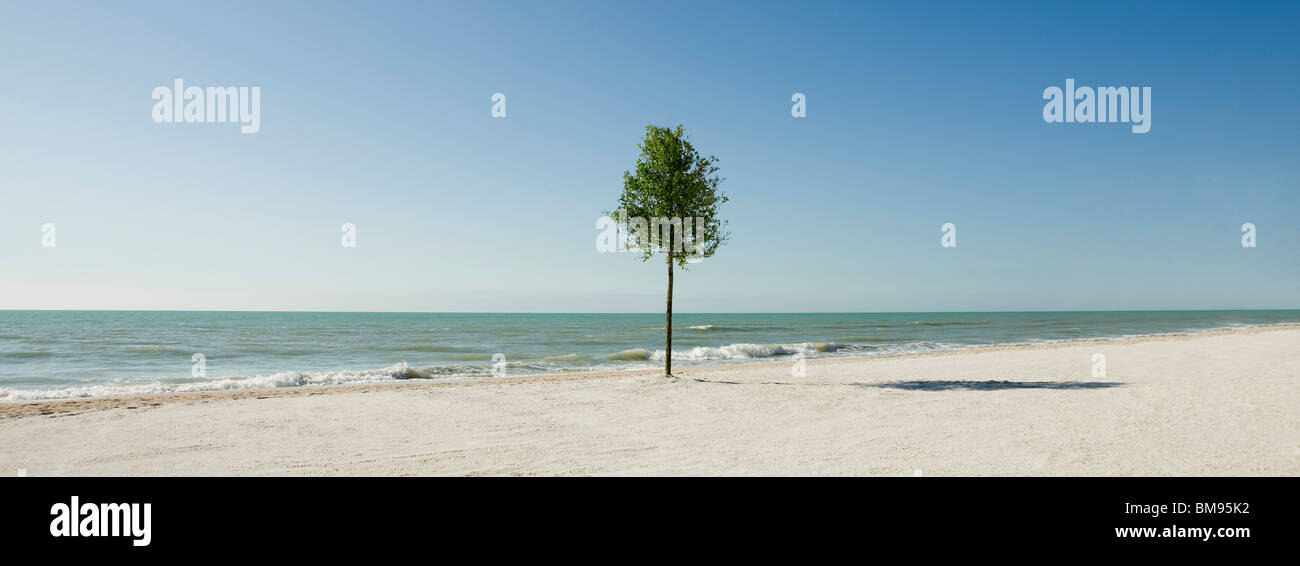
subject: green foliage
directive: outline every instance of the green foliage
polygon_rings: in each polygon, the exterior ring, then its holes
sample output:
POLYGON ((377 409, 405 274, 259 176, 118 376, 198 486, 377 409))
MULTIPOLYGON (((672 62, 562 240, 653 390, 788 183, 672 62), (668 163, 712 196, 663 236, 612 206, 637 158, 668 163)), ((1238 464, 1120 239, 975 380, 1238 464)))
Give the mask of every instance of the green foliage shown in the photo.
POLYGON ((674 128, 647 126, 635 171, 624 171, 624 191, 619 199, 618 210, 605 213, 625 224, 622 229, 628 231, 627 248, 641 250, 643 262, 656 253, 670 253, 670 260, 685 269, 688 259, 710 257, 730 236, 725 230, 726 222, 718 217, 718 207, 729 199, 717 188, 723 179, 717 175, 717 158, 713 156, 703 157, 687 139, 682 126, 674 128), (641 225, 628 219, 645 219, 641 225))

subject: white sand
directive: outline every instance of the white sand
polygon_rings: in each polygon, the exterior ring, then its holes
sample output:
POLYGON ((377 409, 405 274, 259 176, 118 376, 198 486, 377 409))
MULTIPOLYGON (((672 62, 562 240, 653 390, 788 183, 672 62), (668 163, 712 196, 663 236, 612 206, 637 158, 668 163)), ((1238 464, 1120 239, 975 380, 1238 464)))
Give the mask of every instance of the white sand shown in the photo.
POLYGON ((446 385, 428 383, 233 394, 176 395, 66 403, 0 405, 0 470, 26 469, 28 475, 362 475, 432 474, 903 475, 1142 475, 1298 475, 1300 463, 1300 329, 1218 332, 1188 337, 1118 341, 900 358, 813 361, 805 378, 792 378, 789 363, 687 370, 680 382, 645 374, 446 385), (1091 378, 1092 354, 1106 355, 1107 377, 1091 378), (975 383, 1001 379, 1030 385, 975 383))

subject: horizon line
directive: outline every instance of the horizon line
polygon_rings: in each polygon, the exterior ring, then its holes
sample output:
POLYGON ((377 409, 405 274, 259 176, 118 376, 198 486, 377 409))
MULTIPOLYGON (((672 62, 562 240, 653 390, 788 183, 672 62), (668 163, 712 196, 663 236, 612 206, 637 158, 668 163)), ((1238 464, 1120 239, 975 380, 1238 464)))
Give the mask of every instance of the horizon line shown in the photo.
MULTIPOLYGON (((664 311, 585 311, 442 311, 361 310, 233 309, 155 309, 131 308, 0 308, 0 312, 142 312, 231 313, 291 313, 314 314, 526 314, 549 315, 665 315, 664 311)), ((806 314, 998 314, 1021 313, 1158 312, 1214 312, 1237 311, 1300 311, 1300 307, 1252 308, 1219 307, 1214 308, 1136 309, 1065 309, 961 310, 875 311, 679 311, 673 314, 699 314, 722 315, 758 314, 779 315, 806 314)))

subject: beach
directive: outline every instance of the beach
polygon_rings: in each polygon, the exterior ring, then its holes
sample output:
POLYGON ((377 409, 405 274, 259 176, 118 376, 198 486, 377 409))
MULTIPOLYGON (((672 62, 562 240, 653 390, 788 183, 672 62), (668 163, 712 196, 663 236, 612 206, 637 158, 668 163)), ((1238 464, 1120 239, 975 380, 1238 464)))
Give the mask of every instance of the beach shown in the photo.
POLYGON ((198 392, 0 404, 0 468, 32 476, 105 475, 839 475, 851 476, 1054 475, 1297 475, 1300 464, 1300 328, 1291 326, 1208 331, 1188 335, 1092 340, 1036 345, 994 346, 947 352, 808 360, 799 377, 789 361, 683 368, 674 380, 649 370, 453 381, 419 379, 369 384, 198 392), (1104 356, 1105 376, 1094 376, 1098 354, 1104 356))

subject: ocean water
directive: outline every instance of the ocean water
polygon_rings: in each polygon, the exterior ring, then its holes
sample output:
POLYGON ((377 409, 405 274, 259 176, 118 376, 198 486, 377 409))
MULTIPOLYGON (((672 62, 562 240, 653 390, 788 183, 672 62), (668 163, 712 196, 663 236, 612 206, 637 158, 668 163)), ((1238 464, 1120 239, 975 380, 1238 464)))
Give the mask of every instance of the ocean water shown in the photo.
MULTIPOLYGON (((412 379, 457 379, 663 367, 663 314, 336 313, 79 311, 0 311, 0 401, 87 397, 143 393, 322 385, 412 379), (196 353, 202 355, 204 375, 195 377, 196 353)), ((774 360, 800 353, 810 358, 954 350, 975 346, 1193 332, 1217 328, 1300 323, 1300 310, 1264 311, 725 314, 674 314, 674 367, 774 360)))

